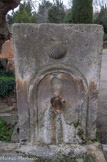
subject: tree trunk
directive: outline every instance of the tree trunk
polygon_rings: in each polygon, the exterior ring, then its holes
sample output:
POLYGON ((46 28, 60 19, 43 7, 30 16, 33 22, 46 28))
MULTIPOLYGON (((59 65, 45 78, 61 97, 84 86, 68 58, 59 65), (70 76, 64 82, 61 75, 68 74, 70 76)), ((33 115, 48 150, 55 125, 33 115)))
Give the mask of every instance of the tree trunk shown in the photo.
POLYGON ((21 0, 0 0, 0 52, 1 50, 2 44, 6 41, 4 40, 8 40, 10 38, 10 34, 6 23, 6 18, 5 17, 8 11, 9 11, 13 9, 18 6, 21 0))

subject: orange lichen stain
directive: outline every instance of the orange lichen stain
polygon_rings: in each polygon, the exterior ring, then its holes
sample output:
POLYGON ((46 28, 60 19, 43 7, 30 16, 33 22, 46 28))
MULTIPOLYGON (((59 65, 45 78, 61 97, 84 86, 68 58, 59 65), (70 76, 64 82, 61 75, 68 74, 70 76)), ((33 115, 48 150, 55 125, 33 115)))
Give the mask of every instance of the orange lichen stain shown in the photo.
POLYGON ((53 96, 55 97, 60 96, 62 96, 62 88, 61 90, 53 92, 53 96))
POLYGON ((89 90, 88 93, 89 91, 89 96, 94 97, 98 97, 98 93, 97 84, 95 82, 91 81, 90 80, 89 86, 89 90))
POLYGON ((16 81, 17 85, 17 91, 22 91, 20 92, 24 91, 23 92, 27 91, 28 87, 28 83, 29 79, 24 80, 24 81, 20 79, 18 75, 17 75, 16 79, 17 77, 16 81))
POLYGON ((51 75, 47 75, 46 78, 47 81, 49 81, 53 78, 52 77, 51 75))
POLYGON ((56 123, 55 116, 53 116, 53 119, 51 121, 52 133, 52 143, 55 144, 56 140, 55 136, 56 138, 56 123))
POLYGON ((17 91, 18 105, 18 109, 20 113, 22 113, 26 111, 28 111, 28 79, 24 80, 24 81, 19 78, 17 74, 17 80, 16 78, 17 86, 17 91))
POLYGON ((70 80, 71 78, 71 76, 67 74, 63 73, 61 74, 59 74, 59 78, 61 79, 65 79, 70 80))

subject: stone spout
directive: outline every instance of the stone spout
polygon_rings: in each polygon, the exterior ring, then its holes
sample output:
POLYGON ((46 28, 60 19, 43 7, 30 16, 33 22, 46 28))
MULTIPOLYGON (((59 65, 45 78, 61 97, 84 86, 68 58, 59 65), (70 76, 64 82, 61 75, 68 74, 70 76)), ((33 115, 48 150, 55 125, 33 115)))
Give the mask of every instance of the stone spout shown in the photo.
POLYGON ((53 97, 51 98, 51 102, 52 106, 54 109, 55 114, 61 114, 62 113, 63 105, 65 102, 65 100, 58 96, 57 97, 53 97))

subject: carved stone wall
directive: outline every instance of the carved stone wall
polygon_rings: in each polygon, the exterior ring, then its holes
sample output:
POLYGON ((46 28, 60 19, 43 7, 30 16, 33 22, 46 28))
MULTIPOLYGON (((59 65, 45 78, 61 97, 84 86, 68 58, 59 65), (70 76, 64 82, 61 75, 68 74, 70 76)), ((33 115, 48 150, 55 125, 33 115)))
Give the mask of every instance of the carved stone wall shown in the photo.
POLYGON ((34 144, 49 144, 72 143, 82 143, 88 140, 93 140, 96 136, 96 116, 98 100, 98 94, 100 77, 101 61, 101 55, 103 44, 103 30, 102 26, 98 25, 68 25, 62 24, 58 25, 54 24, 23 24, 19 25, 13 25, 14 54, 15 58, 17 90, 18 112, 20 131, 20 141, 24 142, 28 141, 34 144))

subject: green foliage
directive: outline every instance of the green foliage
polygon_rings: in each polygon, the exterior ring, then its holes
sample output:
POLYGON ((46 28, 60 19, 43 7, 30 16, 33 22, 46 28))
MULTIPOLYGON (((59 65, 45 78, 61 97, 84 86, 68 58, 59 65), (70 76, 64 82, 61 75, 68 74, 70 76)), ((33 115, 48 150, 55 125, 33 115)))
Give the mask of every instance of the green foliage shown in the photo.
POLYGON ((2 98, 9 93, 13 91, 15 84, 15 78, 12 72, 13 71, 10 71, 0 70, 0 98, 2 98))
POLYGON ((78 118, 78 121, 73 123, 74 127, 76 128, 81 125, 81 124, 78 118))
POLYGON ((72 19, 73 23, 86 23, 84 24, 92 23, 93 15, 93 13, 92 0, 73 0, 72 15, 72 19))
POLYGON ((104 34, 104 41, 107 41, 107 34, 104 34))
POLYGON ((7 122, 3 120, 0 120, 0 141, 5 141, 7 142, 11 141, 11 137, 13 132, 13 127, 11 123, 9 124, 5 123, 7 122))
POLYGON ((71 10, 65 15, 65 19, 64 22, 67 23, 72 23, 72 14, 71 10))
POLYGON ((15 77, 13 76, 10 77, 6 76, 0 76, 0 80, 7 81, 11 80, 15 80, 15 77))
POLYGON ((45 13, 45 9, 51 7, 52 7, 52 3, 48 2, 50 1, 43 0, 41 4, 39 4, 39 9, 38 13, 40 14, 44 14, 45 13))
POLYGON ((35 23, 36 19, 35 17, 35 13, 32 13, 32 9, 30 4, 28 1, 27 3, 25 2, 22 4, 20 4, 19 9, 18 11, 12 13, 12 15, 7 15, 7 20, 8 24, 19 23, 35 23))
POLYGON ((8 59, 4 58, 2 59, 0 59, 0 70, 5 70, 6 68, 7 62, 8 64, 8 59))
POLYGON ((56 0, 52 7, 48 12, 48 21, 51 23, 63 23, 64 21, 65 14, 63 2, 62 2, 58 0, 56 0))
POLYGON ((83 130, 79 128, 78 133, 77 133, 79 137, 83 140, 84 140, 84 131, 83 130))
POLYGON ((94 21, 94 23, 103 25, 104 29, 104 31, 107 35, 107 7, 105 6, 106 7, 102 7, 100 12, 97 17, 94 21))
POLYGON ((100 132, 96 131, 96 138, 91 141, 94 142, 99 142, 100 141, 99 138, 99 133, 100 132))
POLYGON ((0 76, 10 76, 10 77, 14 76, 13 72, 11 70, 5 71, 7 70, 0 70, 0 76))
POLYGON ((42 3, 39 4, 39 7, 37 15, 36 14, 37 23, 41 23, 48 22, 48 12, 51 7, 52 9, 52 3, 46 0, 42 0, 42 3))
POLYGON ((1 79, 0 80, 0 98, 2 98, 9 93, 12 92, 13 88, 14 89, 15 84, 15 80, 11 79, 9 80, 5 80, 5 81, 1 79))

